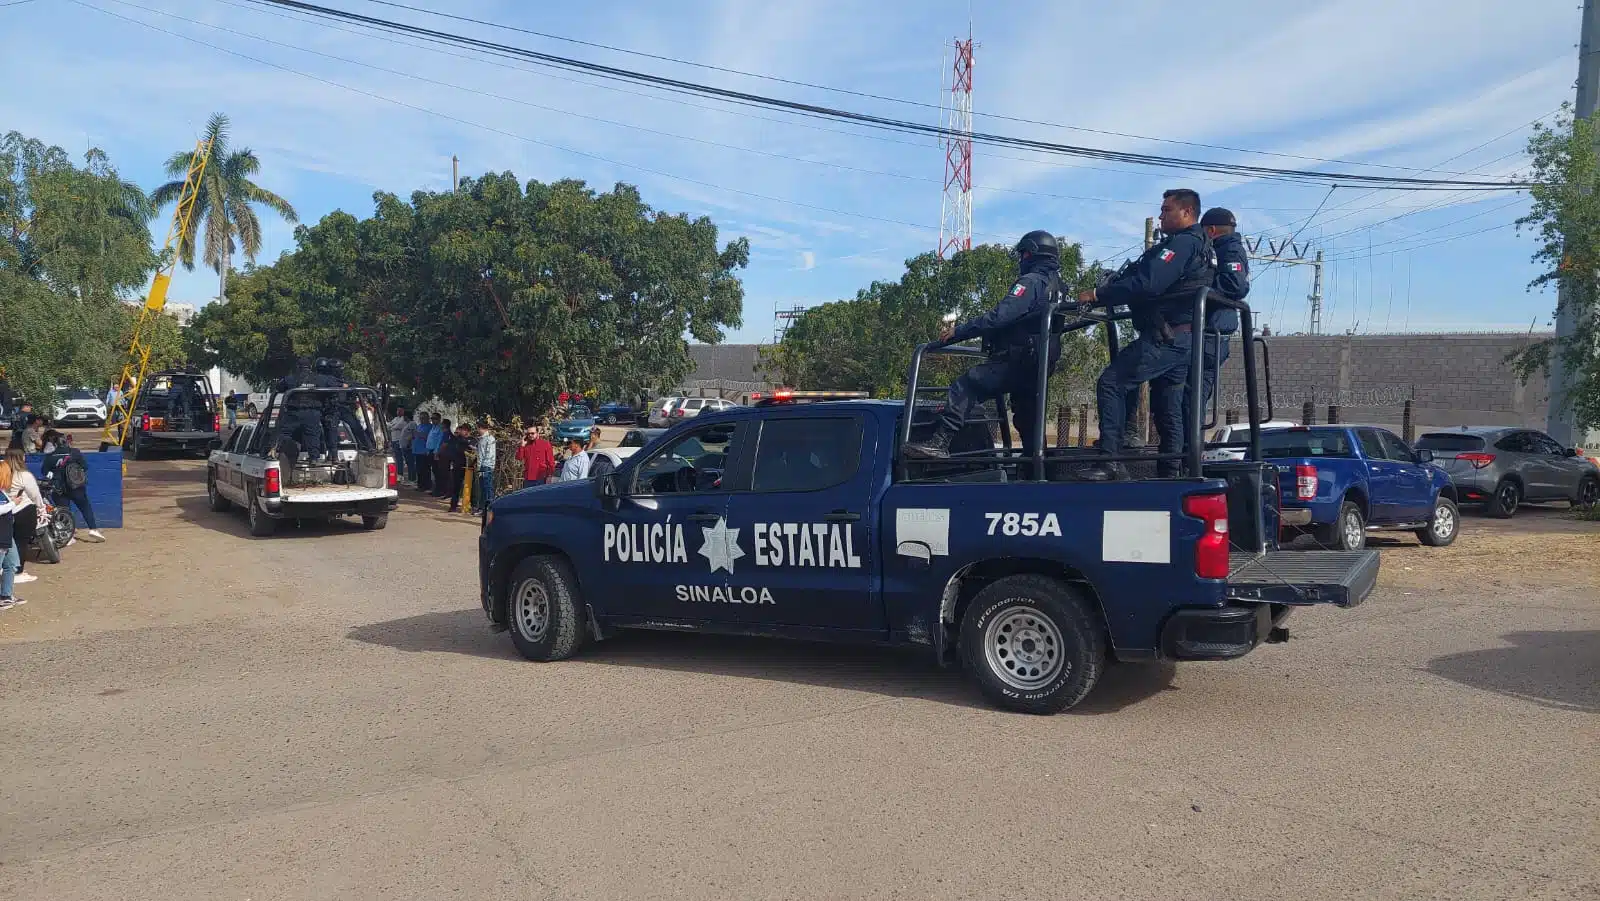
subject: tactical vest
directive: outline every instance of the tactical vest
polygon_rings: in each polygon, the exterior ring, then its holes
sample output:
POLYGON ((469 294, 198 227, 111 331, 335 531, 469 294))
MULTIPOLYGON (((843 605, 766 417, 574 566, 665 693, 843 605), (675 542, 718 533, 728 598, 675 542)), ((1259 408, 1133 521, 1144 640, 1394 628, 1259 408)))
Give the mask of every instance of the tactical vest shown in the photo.
MULTIPOLYGON (((1059 300, 1062 289, 1059 270, 1055 269, 1043 281, 1042 290, 1037 292, 1034 306, 1023 320, 1009 327, 992 341, 984 341, 984 350, 992 361, 1037 361, 1036 350, 1040 326, 1038 315, 1051 300, 1059 300)), ((1053 365, 1060 355, 1060 337, 1052 331, 1050 346, 1050 360, 1053 365)), ((1032 272, 1018 278, 1018 282, 1040 273, 1032 272)))
POLYGON ((1202 228, 1194 227, 1186 230, 1197 235, 1201 242, 1200 252, 1191 258, 1183 274, 1157 300, 1156 307, 1168 325, 1192 322, 1195 297, 1200 288, 1213 286, 1217 263, 1212 241, 1202 228))

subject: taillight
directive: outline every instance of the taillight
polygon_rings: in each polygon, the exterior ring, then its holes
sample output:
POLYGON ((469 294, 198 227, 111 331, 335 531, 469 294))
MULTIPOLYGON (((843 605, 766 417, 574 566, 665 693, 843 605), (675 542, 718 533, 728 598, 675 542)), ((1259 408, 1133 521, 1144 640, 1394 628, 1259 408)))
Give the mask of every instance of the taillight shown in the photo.
POLYGON ((221 424, 221 418, 220 414, 214 414, 213 421, 213 431, 217 431, 220 432, 221 424))
POLYGON ((264 479, 264 494, 269 495, 278 495, 281 491, 281 474, 278 468, 273 467, 265 470, 264 479))
POLYGON ((1315 466, 1307 464, 1298 464, 1295 471, 1296 479, 1296 499, 1304 501, 1309 501, 1315 499, 1317 493, 1318 477, 1318 472, 1315 466))
POLYGON ((1199 578, 1222 579, 1229 575, 1229 560, 1228 515, 1226 495, 1220 494, 1187 495, 1183 501, 1183 510, 1186 515, 1203 520, 1206 524, 1205 532, 1196 543, 1195 573, 1199 578))
POLYGON ((398 481, 397 469, 396 464, 392 461, 387 462, 387 487, 393 489, 397 487, 398 481))
POLYGON ((684 415, 684 411, 680 408, 673 411, 672 414, 675 417, 681 417, 684 415))
POLYGON ((1474 469, 1481 469, 1491 464, 1495 458, 1494 454, 1472 452, 1457 454, 1456 460, 1470 463, 1474 469))
POLYGON ((147 431, 150 429, 150 415, 146 413, 142 415, 142 416, 140 429, 147 431))

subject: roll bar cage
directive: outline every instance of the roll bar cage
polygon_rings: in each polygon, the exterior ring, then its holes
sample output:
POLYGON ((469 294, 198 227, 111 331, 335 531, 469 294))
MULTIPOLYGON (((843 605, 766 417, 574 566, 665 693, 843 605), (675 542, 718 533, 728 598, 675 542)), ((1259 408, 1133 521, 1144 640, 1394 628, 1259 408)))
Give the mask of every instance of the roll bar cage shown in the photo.
MULTIPOLYGON (((1220 404, 1219 391, 1213 394, 1209 420, 1202 420, 1201 392, 1195 391, 1189 396, 1187 451, 1179 454, 1095 454, 1091 460, 1081 453, 1069 454, 1062 448, 1046 448, 1044 404, 1033 427, 1034 453, 1026 458, 1014 452, 1004 396, 995 399, 1003 448, 955 453, 944 459, 908 459, 898 456, 897 478, 904 479, 909 468, 954 462, 1033 463, 1027 469, 1033 481, 1046 481, 1045 462, 1070 458, 1074 463, 1181 461, 1186 478, 1203 478, 1203 434, 1215 425, 1220 404)), ((1239 312, 1250 432, 1247 460, 1260 461, 1260 422, 1273 419, 1269 355, 1266 343, 1254 333, 1252 312, 1247 302, 1231 300, 1204 286, 1195 293, 1193 323, 1204 324, 1208 305, 1239 312), (1266 368, 1266 401, 1265 420, 1260 416, 1257 347, 1266 368)), ((1117 323, 1133 317, 1128 309, 1082 309, 1075 303, 1052 299, 1038 315, 1040 347, 1048 347, 1051 335, 1066 334, 1103 324, 1110 358, 1114 359, 1119 351, 1117 323)), ((911 359, 899 437, 900 447, 909 443, 919 394, 943 394, 949 387, 919 385, 923 359, 929 355, 985 357, 980 349, 947 340, 918 344, 911 359)), ((1189 384, 1200 385, 1204 372, 1201 340, 1221 333, 1193 329, 1189 336, 1193 347, 1188 374, 1189 384)), ((1040 354, 1037 365, 1036 383, 1040 398, 1048 397, 1048 354, 1040 354)), ((1212 374, 1220 376, 1220 360, 1212 374)))

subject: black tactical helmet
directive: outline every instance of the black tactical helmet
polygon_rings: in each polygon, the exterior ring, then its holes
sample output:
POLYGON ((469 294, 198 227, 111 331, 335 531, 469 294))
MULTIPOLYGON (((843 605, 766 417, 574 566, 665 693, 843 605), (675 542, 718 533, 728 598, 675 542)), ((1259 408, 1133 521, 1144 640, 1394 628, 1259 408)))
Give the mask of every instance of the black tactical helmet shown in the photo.
POLYGON ((1026 253, 1050 256, 1058 256, 1059 250, 1056 238, 1046 230, 1035 230, 1024 235, 1015 248, 1018 253, 1026 253))
POLYGON ((335 362, 331 358, 323 357, 318 357, 315 362, 314 368, 317 373, 326 374, 333 374, 335 367, 335 362))

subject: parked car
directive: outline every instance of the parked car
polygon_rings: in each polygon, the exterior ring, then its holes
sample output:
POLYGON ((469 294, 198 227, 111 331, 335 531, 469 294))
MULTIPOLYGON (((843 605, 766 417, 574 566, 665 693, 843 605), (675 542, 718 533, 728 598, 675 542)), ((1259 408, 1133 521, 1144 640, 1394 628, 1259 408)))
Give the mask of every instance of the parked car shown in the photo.
POLYGON ((659 399, 651 408, 646 420, 647 426, 659 428, 663 428, 670 425, 672 412, 685 398, 674 396, 659 399))
POLYGON ((604 423, 610 425, 626 422, 634 422, 637 415, 631 405, 619 402, 603 403, 596 409, 594 414, 595 418, 604 423))
POLYGON ((1391 530, 1414 531, 1427 546, 1445 546, 1453 543, 1458 532, 1457 488, 1445 470, 1433 464, 1429 450, 1412 451, 1401 439, 1385 429, 1368 426, 1297 426, 1261 435, 1261 454, 1279 470, 1281 524, 1310 531, 1321 546, 1341 550, 1363 549, 1368 531, 1391 530))
MULTIPOLYGON (((557 446, 562 445, 571 438, 576 438, 584 442, 588 441, 596 423, 592 416, 585 415, 577 418, 570 418, 559 422, 554 429, 554 441, 557 446)), ((581 408, 575 408, 582 413, 587 415, 587 409, 581 408)))
POLYGON ((53 405, 50 416, 58 426, 86 426, 101 427, 106 423, 107 412, 103 398, 87 387, 70 388, 65 386, 57 386, 58 401, 53 405))
POLYGON ((686 418, 696 417, 703 412, 718 412, 738 407, 736 403, 718 398, 684 398, 681 403, 674 407, 670 414, 671 421, 676 422, 686 418))
POLYGON ((1600 497, 1600 471, 1577 448, 1566 448, 1541 431, 1517 427, 1463 427, 1459 430, 1426 432, 1418 439, 1418 448, 1429 450, 1438 464, 1452 476, 1464 503, 1483 504, 1490 517, 1505 518, 1512 517, 1523 502, 1567 501, 1577 506, 1592 506, 1600 497))
MULTIPOLYGON (((1249 423, 1237 423, 1218 427, 1209 434, 1203 457, 1204 462, 1243 461, 1248 450, 1249 432, 1249 423)), ((1293 428, 1299 424, 1285 420, 1274 420, 1261 423, 1259 427, 1263 432, 1270 429, 1293 428)))

